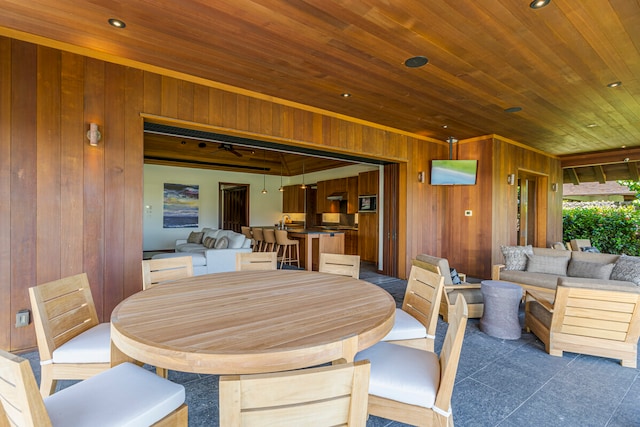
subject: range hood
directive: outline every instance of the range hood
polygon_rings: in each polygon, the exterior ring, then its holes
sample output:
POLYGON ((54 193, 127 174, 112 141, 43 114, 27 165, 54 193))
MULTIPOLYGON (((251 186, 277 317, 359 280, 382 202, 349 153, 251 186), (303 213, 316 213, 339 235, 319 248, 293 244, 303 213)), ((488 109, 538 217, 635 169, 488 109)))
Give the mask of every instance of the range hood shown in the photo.
POLYGON ((343 192, 334 192, 327 196, 327 198, 328 200, 337 201, 347 200, 347 193, 343 192))

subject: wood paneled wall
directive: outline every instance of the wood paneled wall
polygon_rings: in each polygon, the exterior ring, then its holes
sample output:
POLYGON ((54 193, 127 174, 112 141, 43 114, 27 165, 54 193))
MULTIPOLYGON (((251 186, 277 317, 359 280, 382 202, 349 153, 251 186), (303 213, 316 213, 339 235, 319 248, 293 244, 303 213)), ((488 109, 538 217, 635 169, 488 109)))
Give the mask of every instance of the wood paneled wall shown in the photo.
POLYGON ((200 123, 220 131, 345 152, 362 153, 402 163, 408 158, 408 141, 415 140, 402 134, 250 97, 7 38, 0 38, 0 220, 0 348, 12 351, 35 347, 34 327, 15 328, 15 312, 29 306, 27 287, 83 271, 87 272, 100 319, 107 322, 113 308, 124 298, 141 289, 140 264, 142 254, 143 116, 183 123, 200 123), (91 121, 98 123, 103 136, 97 148, 89 146, 85 134, 91 121))
MULTIPOLYGON (((448 147, 443 143, 330 114, 322 114, 182 80, 7 38, 0 38, 0 226, 0 348, 13 351, 35 347, 34 327, 15 328, 15 314, 20 309, 30 307, 27 289, 37 284, 80 272, 87 272, 100 320, 108 321, 112 310, 121 300, 141 289, 143 174, 143 118, 180 124, 296 145, 371 156, 400 163, 400 250, 399 274, 403 278, 410 269, 410 260, 420 253, 443 255, 445 249, 467 245, 467 238, 455 243, 447 239, 450 223, 446 213, 457 210, 446 205, 454 199, 445 188, 417 182, 417 172, 428 172, 431 158, 446 158, 448 147), (88 146, 86 134, 90 121, 98 123, 103 136, 98 147, 88 146)), ((473 197, 474 213, 485 207, 484 199, 473 197)), ((463 259, 472 260, 478 248, 467 248, 463 259)), ((474 263, 491 265, 489 260, 478 258, 474 263)), ((481 239, 475 239, 483 252, 487 251, 481 239)), ((480 267, 475 269, 460 267, 461 271, 483 271, 480 267)), ((458 230, 456 236, 465 236, 465 230, 458 230)), ((507 241, 508 237, 502 236, 494 241, 507 241)), ((462 193, 456 200, 471 197, 462 193)))

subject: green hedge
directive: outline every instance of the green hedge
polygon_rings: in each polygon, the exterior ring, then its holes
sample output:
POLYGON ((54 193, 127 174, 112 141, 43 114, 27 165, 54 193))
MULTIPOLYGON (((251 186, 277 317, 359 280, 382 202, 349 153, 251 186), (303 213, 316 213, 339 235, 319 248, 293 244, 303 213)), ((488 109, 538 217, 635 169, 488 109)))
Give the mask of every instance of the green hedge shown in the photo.
POLYGON ((620 206, 610 202, 592 202, 588 203, 564 203, 563 208, 563 239, 568 242, 572 239, 590 239, 592 245, 604 253, 621 254, 623 253, 636 256, 640 255, 640 212, 634 205, 624 205, 620 206))

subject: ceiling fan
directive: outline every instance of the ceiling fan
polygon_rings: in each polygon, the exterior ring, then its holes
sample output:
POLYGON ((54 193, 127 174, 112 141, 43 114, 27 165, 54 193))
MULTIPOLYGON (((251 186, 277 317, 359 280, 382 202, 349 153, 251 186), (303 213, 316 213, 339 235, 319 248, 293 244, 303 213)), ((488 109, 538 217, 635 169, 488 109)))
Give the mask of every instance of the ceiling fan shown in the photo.
MULTIPOLYGON (((242 157, 244 155, 239 151, 247 151, 254 155, 255 151, 252 149, 242 149, 244 148, 236 149, 232 144, 226 143, 219 143, 217 151, 225 151, 230 153, 238 157, 242 157)), ((200 148, 204 148, 207 146, 206 143, 200 143, 199 146, 200 148)))

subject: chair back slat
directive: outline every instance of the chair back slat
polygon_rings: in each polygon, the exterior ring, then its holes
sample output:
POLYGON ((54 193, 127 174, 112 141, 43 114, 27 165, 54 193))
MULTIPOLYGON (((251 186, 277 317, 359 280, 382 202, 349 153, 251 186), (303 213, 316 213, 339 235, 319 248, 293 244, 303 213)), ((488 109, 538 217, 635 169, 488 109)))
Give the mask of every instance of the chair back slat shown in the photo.
POLYGON ((444 285, 444 278, 441 274, 429 271, 415 265, 411 269, 410 276, 408 280, 404 299, 402 309, 420 321, 427 329, 428 335, 435 335, 435 329, 437 325, 437 318, 444 285))
POLYGON ((351 255, 327 253, 321 253, 319 261, 319 271, 321 272, 352 277, 357 279, 359 278, 360 264, 360 256, 356 255, 351 255))
POLYGON ((95 326, 99 323, 86 273, 79 274, 29 288, 29 292, 34 318, 34 322, 41 360, 51 360, 53 352, 59 345, 95 326))
POLYGON ((277 270, 277 252, 240 252, 236 254, 236 271, 245 271, 268 270, 277 270))
POLYGON ((294 425, 314 426, 343 425, 364 427, 366 423, 370 366, 368 360, 359 362, 277 373, 220 377, 220 425, 229 426, 294 425))
POLYGON ((52 425, 41 397, 32 371, 28 360, 4 351, 0 350, 0 426, 35 427, 48 427, 52 425))

